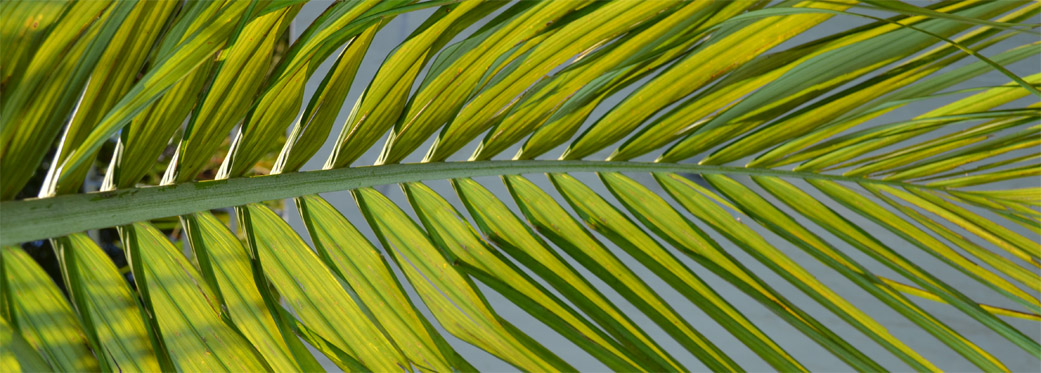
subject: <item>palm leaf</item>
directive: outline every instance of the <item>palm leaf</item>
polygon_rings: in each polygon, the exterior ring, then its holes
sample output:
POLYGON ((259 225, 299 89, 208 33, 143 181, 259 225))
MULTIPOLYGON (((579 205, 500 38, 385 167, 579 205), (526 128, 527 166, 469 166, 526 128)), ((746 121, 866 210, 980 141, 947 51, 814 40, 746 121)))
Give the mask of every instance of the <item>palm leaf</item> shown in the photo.
POLYGON ((945 0, 925 7, 897 1, 452 1, 344 1, 325 4, 275 0, 183 2, 171 1, 46 3, 15 1, 2 3, 2 142, 0 308, 5 370, 323 370, 319 353, 341 370, 477 370, 488 366, 474 346, 521 370, 673 371, 963 369, 1028 370, 1040 357, 1041 190, 1038 186, 1038 74, 1035 29, 1041 5, 1028 1, 945 0), (363 68, 397 23, 424 16, 367 78, 363 68), (54 282, 33 258, 44 241, 54 247, 61 279, 54 282), (129 284, 101 247, 114 244, 128 260, 129 284), (296 36, 290 24, 313 5, 325 9, 296 36), (93 242, 91 232, 116 226, 119 242, 93 242), (150 221, 177 216, 173 233, 150 221), (835 25, 841 30, 822 36, 821 25, 835 25))

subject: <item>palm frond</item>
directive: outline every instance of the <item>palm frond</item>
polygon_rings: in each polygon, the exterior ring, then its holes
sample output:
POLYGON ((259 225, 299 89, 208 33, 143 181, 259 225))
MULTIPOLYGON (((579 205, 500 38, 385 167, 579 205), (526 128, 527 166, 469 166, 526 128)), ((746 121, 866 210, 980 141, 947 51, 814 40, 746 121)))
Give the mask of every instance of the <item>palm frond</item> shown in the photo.
POLYGON ((1041 212, 1037 22, 1041 5, 1031 1, 946 0, 924 6, 897 1, 599 1, 367 0, 318 3, 274 0, 191 2, 163 1, 2 2, 0 125, 0 244, 0 324, 3 370, 313 371, 326 369, 359 370, 473 371, 487 367, 475 346, 519 370, 726 371, 1029 369, 1041 358, 1041 212), (397 24, 418 15, 424 18, 392 49, 370 78, 361 72, 397 24), (44 244, 53 246, 60 275, 49 276, 34 257, 44 244), (309 25, 289 27, 314 5, 325 9, 309 25), (110 258, 109 245, 128 260, 128 277, 110 258), (114 227, 120 240, 106 243, 91 232, 114 227), (177 216, 173 233, 149 221, 177 216), (291 199, 283 208, 264 202, 291 199))

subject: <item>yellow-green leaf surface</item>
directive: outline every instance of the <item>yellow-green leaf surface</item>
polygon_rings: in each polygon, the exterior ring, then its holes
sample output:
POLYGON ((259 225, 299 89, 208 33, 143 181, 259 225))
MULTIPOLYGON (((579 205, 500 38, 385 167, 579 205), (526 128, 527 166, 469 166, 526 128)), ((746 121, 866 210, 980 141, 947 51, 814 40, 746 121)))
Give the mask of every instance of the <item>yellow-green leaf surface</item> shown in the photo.
POLYGON ((594 6, 584 1, 546 1, 534 3, 529 8, 509 19, 495 25, 484 33, 478 33, 470 38, 480 39, 479 44, 467 46, 467 50, 460 50, 461 55, 443 68, 442 72, 429 80, 414 94, 404 115, 400 120, 407 124, 408 129, 403 128, 398 130, 392 146, 402 153, 409 153, 457 113, 481 81, 484 72, 491 68, 498 59, 519 44, 544 32, 557 20, 569 13, 585 6, 594 6), (477 71, 482 73, 459 74, 464 71, 477 71), (528 23, 532 20, 537 20, 538 24, 528 23))
POLYGON ((173 86, 161 97, 147 106, 138 117, 122 131, 113 156, 113 161, 106 173, 105 184, 102 189, 123 188, 131 187, 156 166, 154 161, 163 153, 174 134, 181 126, 195 106, 194 101, 208 81, 208 77, 216 66, 216 61, 207 61, 173 86))
MULTIPOLYGON (((913 166, 894 170, 892 174, 885 176, 885 180, 904 180, 928 177, 938 173, 951 170, 969 164, 994 157, 998 157, 1010 152, 1022 149, 1035 148, 1041 145, 1041 126, 1034 126, 971 146, 964 146, 958 150, 938 157, 932 158, 913 166)), ((1034 114, 1041 114, 1041 111, 1035 111, 1034 114)))
MULTIPOLYGON (((1041 308, 1041 301, 1025 292, 1001 276, 982 266, 971 261, 948 245, 935 238, 891 211, 856 193, 852 190, 835 183, 811 181, 813 185, 833 199, 887 229, 976 280, 1008 296, 1012 299, 1025 304, 1037 313, 1041 308)), ((1016 268, 1008 259, 977 246, 954 233, 948 228, 933 222, 916 211, 901 205, 895 204, 889 199, 883 200, 925 226, 1006 275, 1023 282, 1024 278, 1014 274, 1022 271, 1009 272, 1006 268, 1016 268)), ((881 198, 877 186, 864 186, 881 198)), ((1028 287, 1034 284, 1024 282, 1028 287)))
MULTIPOLYGON (((24 76, 23 71, 27 68, 27 64, 33 53, 39 46, 52 28, 64 9, 72 3, 61 2, 14 1, 0 2, 0 10, 9 21, 0 25, 0 41, 7 51, 0 56, 0 80, 7 84, 15 85, 24 76)), ((5 95, 0 102, 5 102, 11 96, 5 95)))
POLYGON ((401 210, 384 196, 373 189, 365 188, 352 191, 369 223, 379 236, 384 248, 393 258, 424 302, 444 328, 461 339, 480 347, 520 369, 535 371, 574 370, 551 351, 529 338, 521 331, 496 315, 471 280, 458 271, 430 241, 424 232, 401 210))
MULTIPOLYGON (((1024 319, 1034 321, 1041 322, 1041 315, 988 305, 986 304, 980 304, 981 308, 995 315, 999 315, 1024 319)), ((938 302, 945 302, 942 298, 933 293, 911 286, 888 280, 883 279, 883 281, 896 290, 908 294, 938 302)))
POLYGON ((742 370, 737 364, 710 341, 688 324, 666 303, 613 254, 585 229, 545 192, 523 177, 513 176, 507 178, 508 186, 528 220, 542 233, 576 260, 611 286, 661 327, 707 366, 715 370, 742 370))
MULTIPOLYGON (((72 107, 72 103, 58 101, 66 90, 72 91, 77 88, 66 85, 46 84, 48 78, 69 79, 75 72, 80 56, 84 54, 100 27, 96 27, 99 20, 112 3, 108 0, 68 3, 45 36, 39 35, 43 40, 35 47, 29 62, 12 82, 18 84, 5 89, 0 110, 0 165, 6 172, 0 183, 0 199, 5 200, 13 198, 29 179, 46 154, 48 147, 62 128, 64 117, 72 107), (62 117, 50 119, 51 115, 62 117)), ((33 9, 41 19, 53 8, 40 6, 33 9)), ((15 6, 21 7, 25 4, 10 5, 5 1, 5 13, 15 6)), ((32 24, 33 19, 26 19, 25 23, 32 24)))
POLYGON ((441 161, 493 124, 492 118, 502 115, 505 106, 511 102, 531 84, 555 67, 577 53, 611 39, 647 20, 651 16, 674 7, 676 3, 661 1, 645 2, 615 2, 604 4, 583 17, 583 22, 572 22, 555 31, 517 62, 521 65, 493 85, 486 87, 464 106, 452 121, 446 126, 430 149, 425 161, 441 161))
MULTIPOLYGON (((1026 340, 1025 336, 984 311, 964 295, 937 279, 892 250, 883 246, 876 239, 817 200, 789 183, 774 177, 753 177, 754 181, 776 197, 820 226, 913 282, 930 290, 935 294, 1011 340, 1026 340)), ((945 326, 935 318, 885 287, 876 285, 878 289, 873 289, 870 284, 862 285, 896 310, 919 325, 932 324, 932 327, 923 327, 942 341, 961 353, 983 369, 1005 369, 998 360, 951 329, 945 326)), ((804 247, 813 247, 825 253, 829 251, 827 242, 813 233, 797 229, 786 230, 801 238, 804 247)), ((778 210, 769 212, 773 217, 761 214, 759 219, 771 219, 769 224, 775 226, 797 224, 794 220, 778 210)), ((861 274, 870 274, 865 267, 846 264, 861 274)), ((833 251, 832 256, 850 262, 845 256, 833 251)))
MULTIPOLYGON (((828 19, 830 15, 820 14, 806 14, 762 19, 749 26, 740 29, 706 46, 678 63, 632 94, 597 121, 597 123, 573 142, 562 156, 563 159, 580 159, 618 140, 656 112, 682 98, 717 77, 752 59, 757 55, 815 25, 828 19)), ((830 9, 844 9, 848 6, 840 2, 823 4, 811 2, 801 2, 795 6, 813 5, 830 9)))
POLYGON ((564 258, 531 232, 506 206, 488 191, 472 180, 460 179, 455 182, 456 188, 471 214, 477 220, 483 232, 501 247, 509 249, 507 253, 541 275, 547 281, 588 315, 634 354, 645 361, 639 363, 645 366, 661 367, 653 369, 669 369, 670 365, 677 364, 667 353, 651 342, 643 331, 636 325, 587 280, 581 277, 578 273, 564 258))
MULTIPOLYGON (((807 132, 875 99, 914 83, 946 66, 967 56, 948 44, 926 52, 892 69, 869 81, 836 93, 822 101, 814 103, 812 107, 802 109, 721 148, 704 159, 703 164, 719 164, 739 159, 757 152, 761 149, 778 144, 807 132)), ((982 28, 957 38, 956 42, 963 44, 978 42, 995 33, 994 29, 982 28)), ((898 40, 902 43, 913 43, 904 35, 914 31, 909 29, 896 31, 885 37, 878 37, 878 43, 888 44, 891 40, 898 40)), ((1021 20, 1037 12, 1037 6, 1028 6, 1006 17, 1013 20, 1021 20)), ((856 48, 866 48, 872 50, 872 57, 888 52, 881 51, 874 42, 863 42, 856 48)), ((903 52, 916 50, 912 47, 901 46, 903 52)), ((891 28, 891 24, 882 25, 879 29, 891 28)), ((856 51, 843 49, 843 53, 856 53, 856 51)), ((989 41, 1001 41, 1000 37, 989 41)), ((798 74, 791 77, 799 80, 798 74)), ((923 22, 921 28, 929 25, 923 22)))
POLYGON ((264 15, 248 22, 232 45, 221 53, 219 67, 200 107, 193 115, 191 123, 186 129, 175 162, 171 163, 171 167, 176 166, 177 181, 191 180, 210 159, 211 155, 224 140, 230 130, 243 119, 253 106, 255 98, 264 87, 264 79, 271 68, 271 56, 282 33, 287 30, 299 7, 292 7, 264 15))
POLYGON ((19 247, 4 247, 2 251, 3 267, 3 296, 10 310, 11 324, 24 338, 51 366, 64 371, 99 371, 98 361, 88 348, 88 341, 77 316, 53 281, 33 259, 19 247))
POLYGON ((26 341, 24 337, 12 328, 4 318, 0 318, 0 350, 5 352, 0 357, 0 370, 7 372, 36 372, 49 371, 54 370, 44 360, 42 356, 26 341))
MULTIPOLYGON (((76 150, 81 143, 100 120, 117 101, 129 91, 151 52, 150 46, 156 42, 166 21, 178 4, 173 1, 144 1, 136 3, 122 22, 108 43, 89 76, 89 81, 79 100, 73 117, 63 133, 59 150, 54 156, 53 166, 57 166, 67 155, 76 150)), ((80 185, 76 182, 70 182, 56 186, 58 194, 74 192, 80 185)), ((68 177, 74 180, 81 180, 86 174, 88 168, 78 168, 70 171, 79 173, 68 177)))
POLYGON ((318 151, 323 140, 329 135, 337 116, 341 110, 354 78, 375 35, 383 27, 383 22, 370 27, 349 42, 319 87, 317 93, 313 95, 300 119, 296 123, 286 142, 272 173, 291 172, 297 171, 312 156, 318 151))
POLYGON ((264 205, 253 204, 240 208, 239 216, 247 237, 247 241, 258 254, 267 277, 278 290, 284 301, 294 311, 304 324, 370 369, 388 371, 408 368, 409 364, 399 350, 362 310, 318 257, 284 221, 264 205))
POLYGON ((479 369, 538 371, 825 370, 1029 370, 1041 351, 1035 325, 1041 318, 1041 136, 1039 2, 1027 0, 852 0, 602 1, 370 0, 58 1, 0 0, 0 228, 0 331, 3 335, 0 369, 82 371, 471 371, 479 369))
MULTIPOLYGON (((615 197, 633 213, 643 224, 662 238, 769 308, 804 333, 853 367, 881 369, 879 365, 861 352, 835 336, 831 330, 807 314, 780 294, 725 251, 706 234, 680 214, 662 198, 629 178, 617 173, 602 173, 601 178, 615 197)), ((725 233, 730 229, 749 229, 742 225, 730 224, 733 220, 715 204, 705 204, 706 214, 699 218, 728 223, 718 225, 725 233)), ((758 245, 741 246, 762 249, 764 253, 776 254, 763 262, 768 265, 780 266, 768 259, 776 259, 783 262, 792 262, 785 257, 775 253, 776 249, 766 244, 759 235, 745 233, 728 235, 758 241, 758 245)), ((801 272, 803 281, 817 285, 813 287, 803 287, 808 295, 813 296, 826 305, 832 302, 849 304, 839 299, 826 298, 819 292, 828 293, 827 288, 801 272)), ((883 340, 878 334, 879 330, 859 324, 868 335, 874 335, 883 340)), ((863 312, 847 307, 841 310, 862 316, 863 312)), ((752 255, 762 258, 756 250, 749 250, 752 255)), ((793 276, 786 271, 781 271, 781 276, 793 276)), ((793 281, 796 286, 804 283, 799 281, 793 281)), ((701 210, 689 210, 697 215, 701 210)), ((745 244, 741 239, 734 242, 745 244)), ((837 312, 841 315, 849 315, 844 312, 837 312)))
MULTIPOLYGON (((883 23, 862 32, 852 34, 831 43, 837 47, 806 59, 777 79, 772 81, 709 122, 699 126, 697 130, 673 146, 661 157, 660 161, 674 161, 691 157, 725 141, 759 126, 772 116, 762 114, 773 110, 785 112, 829 89, 849 81, 853 77, 875 70, 901 58, 917 52, 937 41, 931 35, 918 31, 919 29, 948 36, 968 27, 965 23, 947 20, 912 17, 905 22, 921 21, 912 28, 900 28, 899 24, 883 23), (861 55, 864 57, 850 60, 847 55, 861 55), (740 120, 740 125, 726 125, 740 120), (779 100, 772 100, 773 97, 785 97, 779 100)), ((944 7, 947 12, 961 11, 972 15, 995 14, 1015 6, 1010 3, 989 3, 982 6, 971 6, 973 1, 960 1, 944 7)), ((732 155, 722 153, 718 162, 711 157, 701 161, 707 164, 716 164, 735 159, 758 147, 753 146, 745 148, 743 143, 736 149, 741 152, 732 155)), ((859 90, 858 96, 841 95, 843 101, 837 105, 854 105, 859 99, 871 98, 871 91, 859 90), (861 93, 868 97, 858 97, 861 93)), ((823 106, 821 110, 808 117, 826 119, 840 111, 826 112, 837 108, 833 106, 823 106)), ((813 125, 814 120, 804 125, 813 125)), ((795 127, 794 134, 801 129, 795 127)))
POLYGON ((190 244, 204 276, 221 302, 222 312, 226 313, 237 329, 251 343, 274 371, 299 370, 307 365, 295 363, 292 353, 286 343, 285 338, 296 338, 295 335, 283 336, 280 331, 255 282, 255 276, 250 264, 250 256, 235 236, 208 211, 181 217, 187 240, 190 244))
MULTIPOLYGON (((551 312, 555 317, 545 317, 536 312, 531 313, 613 369, 620 370, 639 370, 638 365, 622 353, 625 349, 560 300, 554 296, 505 258, 478 236, 476 232, 449 203, 428 187, 420 183, 405 184, 405 191, 424 226, 428 229, 432 241, 440 247, 451 260, 464 263, 470 268, 464 271, 481 279, 493 278, 485 283, 491 286, 504 285, 510 288, 508 293, 501 288, 496 288, 509 298, 512 291, 523 295, 512 301, 520 303, 526 301, 535 303, 551 312)), ((544 278, 554 276, 538 267, 530 267, 544 278)), ((589 300, 572 298, 575 303, 587 304, 589 300)))
MULTIPOLYGON (((1041 260, 1039 260, 1040 247, 1025 237, 978 215, 969 210, 948 201, 933 193, 914 188, 907 190, 917 197, 915 204, 934 213, 1005 250, 1025 262, 1036 267, 1041 267, 1041 260)), ((900 197, 909 201, 913 198, 906 194, 900 197)))
MULTIPOLYGON (((102 119, 78 149, 62 162, 61 168, 66 176, 73 174, 69 170, 87 166, 104 141, 126 125, 136 115, 142 111, 175 84, 202 64, 222 46, 236 29, 251 2, 228 1, 227 4, 215 1, 208 7, 220 9, 208 20, 200 18, 198 23, 206 23, 207 27, 200 28, 168 53, 159 57, 154 69, 150 71, 136 83, 134 87, 116 103, 102 119)), ((58 179, 56 184, 63 184, 63 180, 58 179)))
MULTIPOLYGON (((286 124, 290 123, 298 114, 304 94, 306 82, 315 71, 319 62, 328 56, 339 44, 340 39, 357 36, 373 26, 391 20, 396 14, 407 10, 410 2, 403 0, 379 2, 367 1, 351 3, 353 8, 335 20, 337 24, 343 24, 343 29, 321 29, 313 34, 306 33, 296 42, 286 58, 276 70, 275 81, 263 94, 258 101, 256 107, 250 114, 247 121, 240 127, 231 151, 231 156, 226 159, 221 171, 233 176, 240 176, 250 169, 252 165, 269 151, 272 143, 278 143, 286 124)), ((439 2, 434 1, 416 5, 435 4, 439 2)))
MULTIPOLYGON (((931 128, 924 129, 917 131, 904 129, 907 127, 913 127, 921 123, 916 121, 927 119, 967 113, 982 112, 1026 96, 1028 92, 1021 87, 1013 85, 1007 85, 1001 87, 993 88, 946 105, 919 116, 914 120, 893 125, 893 128, 882 127, 866 129, 846 135, 838 137, 802 151, 800 156, 812 158, 796 167, 796 170, 816 170, 842 162, 846 161, 854 157, 909 138, 928 132, 931 128), (840 149, 837 151, 827 151, 825 150, 840 149)), ((1041 74, 1036 74, 1025 79, 1029 82, 1041 82, 1041 74)))
POLYGON ((467 361, 458 355, 419 312, 406 294, 380 251, 376 248, 338 211, 317 194, 296 198, 298 209, 318 252, 324 263, 334 270, 338 276, 346 281, 379 323, 389 334, 409 360, 418 365, 440 371, 473 369, 467 361))
POLYGON ((940 154, 988 139, 990 134, 1030 122, 1032 118, 1021 118, 1014 117, 995 119, 951 134, 905 147, 899 150, 867 158, 869 162, 844 173, 846 175, 867 175, 885 171, 911 163, 925 163, 918 161, 931 156, 940 154))
POLYGON ((219 315, 220 305, 212 290, 195 268, 169 240, 151 225, 144 223, 137 223, 133 225, 121 227, 121 233, 137 286, 149 313, 155 320, 166 349, 176 369, 186 371, 260 371, 269 369, 248 341, 223 321, 219 315))
POLYGON ((343 167, 353 162, 385 132, 395 124, 405 108, 410 90, 423 65, 415 61, 429 61, 433 52, 431 48, 453 24, 466 21, 465 15, 482 5, 483 1, 470 1, 454 6, 448 6, 449 12, 427 28, 409 38, 399 46, 397 50, 386 59, 368 87, 355 105, 354 110, 344 127, 327 163, 328 167, 343 167))
POLYGON ((710 316, 775 368, 779 370, 790 371, 807 370, 799 362, 768 336, 760 330, 744 315, 725 300, 688 267, 677 259, 628 218, 583 183, 568 174, 552 174, 551 179, 556 187, 578 213, 590 228, 604 235, 646 266, 710 316))
POLYGON ((160 367, 139 302, 122 275, 106 254, 84 234, 76 234, 52 240, 62 260, 63 272, 70 296, 77 309, 96 354, 110 370, 118 369, 136 371, 159 371, 160 367))
MULTIPOLYGON (((722 208, 708 202, 707 198, 697 193, 681 192, 682 184, 676 182, 675 178, 657 177, 673 197, 694 214, 711 225, 741 247, 758 253, 758 257, 780 263, 779 267, 791 271, 793 275, 782 275, 808 293, 828 308, 870 336, 911 366, 920 369, 935 369, 932 363, 922 357, 888 333, 886 329, 863 313, 858 311, 848 303, 837 299, 837 295, 826 290, 822 290, 821 284, 814 280, 809 280, 808 273, 767 242, 764 238, 740 222, 731 218, 722 208), (814 291, 821 293, 815 296, 814 291)), ((789 227, 793 230, 781 231, 782 236, 788 232, 805 240, 812 236, 816 246, 809 250, 815 257, 829 264, 845 275, 850 276, 857 282, 858 275, 871 275, 862 268, 845 269, 851 265, 851 260, 801 228, 789 227)), ((750 202, 743 198, 734 198, 735 194, 755 198, 754 196, 720 187, 719 180, 714 180, 712 175, 708 179, 734 202, 739 209, 758 219, 783 219, 783 214, 771 208, 766 200, 760 200, 756 203, 750 202), (762 207, 757 209, 751 206, 762 207)), ((769 220, 766 226, 773 229, 773 224, 778 224, 778 220, 769 220)), ((870 279, 866 280, 870 282, 866 287, 871 290, 870 279)), ((741 188, 738 184, 730 188, 741 188)))
POLYGON ((595 55, 585 55, 565 70, 531 88, 496 126, 488 132, 471 159, 489 159, 520 139, 545 122, 555 110, 566 110, 562 105, 595 81, 624 69, 636 69, 638 60, 653 52, 660 52, 653 49, 664 39, 688 37, 688 41, 673 49, 682 50, 698 40, 682 32, 703 23, 706 18, 713 16, 719 7, 734 4, 741 5, 740 2, 721 3, 705 2, 693 2, 677 9, 661 20, 652 23, 645 29, 632 30, 623 41, 597 51, 595 55))
MULTIPOLYGON (((976 77, 993 69, 981 60, 973 63, 924 79, 867 105, 856 108, 830 123, 825 124, 813 131, 797 138, 791 139, 758 156, 749 164, 759 166, 775 166, 808 159, 801 150, 852 127, 856 126, 885 113, 941 91, 954 85, 976 77)), ((1009 50, 992 57, 992 60, 1002 64, 1009 64, 1038 54, 1036 46, 1024 45, 1009 50)))

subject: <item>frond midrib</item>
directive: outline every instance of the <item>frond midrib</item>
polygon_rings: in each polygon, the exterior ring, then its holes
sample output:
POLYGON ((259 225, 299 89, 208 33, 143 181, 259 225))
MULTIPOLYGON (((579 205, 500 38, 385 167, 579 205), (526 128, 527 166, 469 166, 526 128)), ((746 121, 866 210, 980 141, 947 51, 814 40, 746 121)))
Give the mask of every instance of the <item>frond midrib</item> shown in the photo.
POLYGON ((82 231, 257 202, 290 198, 311 194, 341 191, 359 188, 418 181, 513 174, 570 172, 669 172, 783 177, 798 179, 813 179, 935 189, 942 188, 897 181, 774 169, 668 163, 594 161, 527 160, 523 161, 479 161, 397 164, 311 171, 241 178, 183 183, 169 186, 132 188, 112 191, 65 195, 49 198, 0 202, 0 233, 0 243, 5 245, 60 236, 82 231))

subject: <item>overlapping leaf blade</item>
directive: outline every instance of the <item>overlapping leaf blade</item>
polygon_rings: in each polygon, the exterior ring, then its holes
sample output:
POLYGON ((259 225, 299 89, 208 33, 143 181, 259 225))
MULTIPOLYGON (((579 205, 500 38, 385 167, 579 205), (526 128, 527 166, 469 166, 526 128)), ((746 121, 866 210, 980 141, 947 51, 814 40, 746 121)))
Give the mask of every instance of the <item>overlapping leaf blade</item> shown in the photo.
POLYGON ((99 365, 97 360, 88 348, 88 340, 75 313, 50 277, 21 248, 8 246, 2 249, 4 279, 3 288, 7 317, 13 327, 24 337, 26 342, 42 356, 49 365, 63 370, 76 371, 99 370, 99 365))
MULTIPOLYGON (((155 201, 134 206, 137 181, 165 166, 164 187, 141 193, 159 201, 197 195, 199 211, 177 210, 196 259, 190 261, 156 226, 145 222, 119 227, 136 293, 87 236, 41 221, 37 209, 64 208, 66 198, 9 202, 54 238, 74 308, 69 308, 51 282, 18 248, 4 249, 0 302, 5 346, 23 352, 2 367, 59 368, 63 349, 96 359, 101 370, 321 370, 298 335, 344 370, 473 370, 437 326, 523 370, 574 370, 566 359, 496 313, 473 280, 480 281, 614 370, 684 370, 692 364, 670 356, 671 341, 653 339, 635 319, 650 319, 711 370, 740 370, 744 363, 640 278, 641 269, 614 255, 612 242, 681 293, 774 369, 805 371, 785 339, 772 340, 751 310, 738 309, 670 252, 670 245, 746 294, 855 370, 891 370, 890 363, 842 338, 833 327, 779 290, 791 284, 917 371, 947 368, 949 361, 926 361, 912 340, 900 340, 832 283, 820 279, 771 240, 785 238, 984 370, 1006 370, 1001 354, 904 296, 914 295, 956 308, 1032 355, 1041 356, 1036 336, 1008 325, 999 316, 1038 321, 1039 206, 1038 188, 1002 189, 1038 174, 1037 105, 1021 99, 1036 92, 1037 75, 1021 78, 1009 71, 1016 61, 1037 56, 1037 42, 991 56, 988 48, 1029 34, 1041 5, 1026 1, 945 0, 928 6, 878 1, 591 2, 373 1, 334 2, 281 54, 283 35, 303 2, 294 0, 204 2, 85 2, 65 5, 4 1, 0 40, 15 51, 1 56, 3 200, 18 194, 54 142, 57 146, 41 195, 72 193, 81 186, 101 146, 119 134, 100 194, 75 200, 78 207, 114 202, 150 220, 155 201), (297 172, 322 146, 375 36, 398 14, 437 7, 392 53, 353 108, 323 172, 297 172), (314 245, 314 250, 269 206, 228 196, 239 191, 257 195, 248 179, 189 184, 204 171, 222 179, 242 177, 276 149, 293 118, 299 118, 271 172, 295 186, 263 195, 294 198, 314 245), (352 192, 381 245, 374 245, 328 202, 312 193, 333 191, 342 182, 352 187, 400 182, 418 222, 383 194, 363 187, 352 192), (1013 303, 990 305, 911 260, 913 245, 1013 303), (624 139, 607 159, 623 161, 650 153, 658 163, 581 161, 485 162, 518 145, 517 159, 533 159, 571 141, 561 159, 586 159, 624 139), (549 178, 573 212, 518 172, 596 171, 615 199, 598 196, 598 186, 561 173, 549 178), (414 152, 427 140, 426 162, 455 158, 483 135, 471 163, 381 166, 424 154, 414 152), (803 32, 826 20, 854 16, 870 23, 820 38, 803 32), (444 197, 419 180, 449 177, 473 224, 444 197), (317 66, 341 47, 345 50, 299 117, 317 66), (592 272, 643 315, 627 314, 581 274, 592 272), (387 133, 377 167, 336 171, 353 163, 387 133), (472 178, 502 174, 515 208, 472 178), (872 119, 936 100, 937 109, 880 125, 872 119), (654 173, 658 186, 643 185, 614 171, 700 172, 700 176, 654 173), (207 209, 244 204, 235 208, 241 239, 207 209), (41 305, 58 309, 64 334, 39 334, 48 319, 41 305), (29 279, 46 285, 35 300, 13 292, 29 279), (987 71, 1013 78, 998 88, 972 80, 987 71), (187 117, 187 124, 167 166, 162 154, 187 117), (789 284, 775 285, 752 269, 767 266, 789 284), (725 249, 734 243, 759 263, 743 263, 725 249), (878 262, 903 278, 894 280, 869 271, 878 262), (857 213, 885 229, 875 232, 852 221, 857 213), (213 154, 230 142, 228 154, 217 171, 213 154), (887 232, 911 244, 885 246, 887 232), (745 167, 709 166, 749 159, 745 167), (69 347, 51 343, 61 337, 77 339, 69 347), (980 61, 948 70, 969 55, 980 61), (696 156, 704 166, 680 164, 696 156), (428 309, 439 323, 423 318, 428 309)), ((74 219, 127 224, 87 208, 74 219)), ((10 224, 24 224, 5 212, 4 229, 10 224)))
POLYGON ((335 270, 338 275, 346 281, 380 324, 384 328, 413 363, 436 370, 473 369, 467 361, 458 355, 419 312, 406 294, 380 251, 376 248, 341 214, 321 197, 312 195, 296 199, 297 205, 317 250, 324 263, 335 270))
POLYGON ((147 371, 160 370, 159 362, 151 340, 145 316, 125 279, 105 253, 84 233, 54 239, 56 251, 60 256, 66 284, 79 315, 85 326, 85 332, 101 362, 109 370, 121 369, 147 371))

